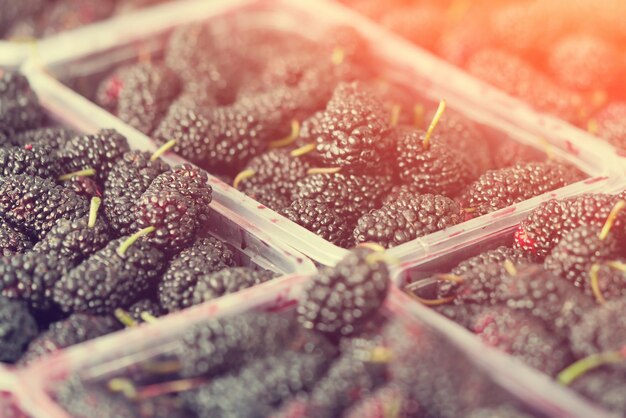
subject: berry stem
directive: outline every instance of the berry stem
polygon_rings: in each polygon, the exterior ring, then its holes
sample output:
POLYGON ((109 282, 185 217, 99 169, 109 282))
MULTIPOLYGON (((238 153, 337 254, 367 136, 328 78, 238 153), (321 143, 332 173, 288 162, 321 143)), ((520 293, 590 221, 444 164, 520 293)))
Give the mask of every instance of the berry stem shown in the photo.
POLYGON ((174 373, 180 371, 181 367, 180 361, 176 360, 171 360, 167 361, 153 361, 147 362, 142 364, 142 369, 150 373, 164 375, 174 373))
POLYGON ((96 174, 96 173, 95 169, 91 168, 87 168, 89 169, 85 169, 69 173, 59 176, 59 181, 66 181, 71 179, 75 177, 92 176, 96 174))
POLYGON ((450 282, 457 284, 462 284, 464 281, 463 277, 453 274, 439 274, 434 277, 438 280, 450 282))
POLYGON ((177 141, 173 139, 164 144, 160 147, 151 155, 150 159, 151 161, 155 161, 168 151, 173 147, 176 145, 177 141))
POLYGON ((120 308, 118 308, 114 310, 114 315, 118 321, 127 327, 134 327, 138 325, 137 321, 136 321, 124 310, 120 308))
POLYGON ((139 400, 144 400, 160 396, 187 391, 206 384, 206 379, 195 378, 197 379, 184 379, 151 385, 144 387, 139 391, 137 398, 139 400))
POLYGON ((512 261, 507 259, 503 262, 503 266, 509 275, 514 277, 517 276, 517 269, 512 261))
POLYGON ((88 228, 94 228, 97 218, 97 214, 102 201, 100 197, 92 197, 90 205, 90 208, 88 222, 88 228))
POLYGON ((360 243, 355 247, 362 248, 367 248, 372 250, 375 252, 381 253, 385 251, 386 249, 382 245, 372 242, 362 242, 364 243, 360 243))
POLYGON ((552 145, 546 138, 542 137, 539 140, 542 146, 543 150, 546 155, 547 159, 551 160, 555 159, 552 145))
POLYGON ((120 256, 123 256, 130 246, 140 238, 156 230, 155 226, 150 226, 140 230, 132 235, 123 242, 120 245, 117 250, 117 254, 120 256))
POLYGON ((599 284, 599 276, 600 264, 593 264, 590 270, 590 285, 593 293, 598 303, 605 304, 606 300, 602 294, 599 284))
POLYGON ((425 299, 418 296, 411 292, 408 292, 408 295, 422 304, 428 306, 438 306, 447 304, 451 302, 455 299, 455 296, 450 296, 445 298, 433 299, 425 299))
POLYGON ((250 169, 246 169, 237 174, 233 182, 233 187, 237 189, 239 185, 241 182, 254 176, 256 173, 254 170, 250 169))
POLYGON ((137 399, 137 390, 135 386, 131 380, 124 378, 113 378, 108 382, 107 386, 110 391, 115 392, 121 392, 126 398, 131 399, 137 399))
POLYGON ((626 264, 622 262, 618 261, 611 261, 607 263, 608 266, 622 272, 626 272, 626 264))
POLYGON ((597 121, 594 119, 590 119, 587 124, 587 131, 592 134, 597 134, 599 130, 599 126, 597 121))
POLYGON ((373 252, 375 253, 368 254, 365 259, 366 262, 370 267, 379 262, 382 262, 386 264, 398 264, 399 260, 390 256, 383 252, 373 252))
POLYGON ((309 153, 315 150, 316 146, 316 144, 315 143, 312 143, 305 145, 292 151, 291 152, 291 156, 295 157, 299 157, 309 153))
POLYGON ((154 323, 158 321, 158 319, 153 315, 146 311, 144 311, 140 313, 140 316, 145 322, 150 323, 154 323))
POLYGON ((599 239, 602 241, 606 239, 615 222, 618 215, 623 208, 626 207, 626 201, 620 199, 614 206, 611 210, 605 223, 599 235, 599 239))
POLYGON ((345 58, 345 51, 344 49, 340 47, 336 47, 332 52, 331 58, 331 62, 336 66, 340 65, 344 62, 345 58))
POLYGON ((391 111, 390 122, 390 126, 395 127, 398 125, 399 120, 402 109, 402 107, 401 106, 396 104, 392 106, 391 111))
POLYGON ((291 130, 290 134, 286 137, 275 141, 271 141, 268 146, 270 149, 281 148, 288 146, 295 142, 299 136, 300 130, 300 122, 294 119, 291 123, 291 130))
POLYGON ((338 173, 341 169, 341 167, 333 167, 329 168, 323 167, 321 168, 312 168, 307 171, 307 175, 322 174, 333 174, 338 173))
POLYGON ((566 368, 557 375, 558 382, 564 385, 568 385, 589 371, 601 366, 609 364, 622 363, 625 359, 624 350, 616 351, 594 354, 577 361, 566 368))
POLYGON ((436 112, 426 132, 423 142, 423 147, 426 151, 430 146, 430 141, 432 134, 444 112, 446 108, 446 104, 445 100, 441 100, 438 107, 436 112))
POLYGON ((418 128, 422 129, 424 125, 424 120, 425 108, 423 104, 416 104, 414 107, 413 111, 414 115, 414 126, 418 128))

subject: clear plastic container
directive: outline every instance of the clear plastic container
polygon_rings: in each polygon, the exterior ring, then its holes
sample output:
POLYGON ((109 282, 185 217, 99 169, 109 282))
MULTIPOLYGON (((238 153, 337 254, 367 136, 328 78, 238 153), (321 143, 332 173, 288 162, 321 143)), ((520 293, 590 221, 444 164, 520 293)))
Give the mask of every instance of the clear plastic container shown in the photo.
MULTIPOLYGON (((549 133, 564 139, 575 138, 580 142, 595 146, 601 141, 604 155, 616 159, 621 166, 621 172, 626 175, 626 150, 617 148, 583 129, 550 114, 537 111, 530 105, 520 99, 509 95, 488 83, 473 76, 456 66, 398 35, 389 32, 389 36, 395 38, 399 44, 403 44, 404 48, 414 50, 413 55, 420 58, 420 63, 415 63, 426 72, 431 71, 436 71, 449 90, 463 92, 465 97, 469 99, 472 105, 488 111, 500 119, 511 121, 521 128, 539 137, 544 137, 549 133)), ((330 0, 322 0, 323 5, 316 2, 314 7, 307 2, 303 2, 302 7, 307 7, 311 13, 342 15, 342 19, 371 30, 382 30, 379 25, 368 18, 351 9, 346 5, 330 0)), ((288 0, 297 4, 299 0, 288 0)))
MULTIPOLYGON (((72 373, 79 373, 82 379, 102 379, 115 375, 124 375, 124 370, 139 362, 167 353, 172 347, 171 343, 179 338, 191 325, 222 317, 253 311, 266 311, 279 313, 292 308, 300 294, 301 286, 309 278, 302 276, 291 276, 209 302, 169 316, 155 324, 144 324, 135 329, 131 329, 68 349, 17 373, 20 388, 17 392, 19 403, 35 418, 69 418, 68 414, 53 399, 54 389, 72 373)), ((574 399, 571 405, 562 407, 551 401, 542 400, 535 392, 525 392, 519 389, 534 385, 536 376, 530 376, 527 384, 517 386, 507 382, 509 373, 518 373, 517 364, 509 365, 491 361, 492 353, 483 351, 485 359, 475 358, 475 353, 454 341, 449 340, 459 351, 459 355, 467 361, 467 374, 483 374, 490 383, 505 390, 507 399, 532 411, 533 416, 574 417, 592 416, 603 417, 603 415, 583 415, 595 411, 574 399), (509 387, 521 392, 522 396, 513 395, 509 387)), ((440 332, 411 313, 412 307, 407 308, 406 296, 394 287, 383 308, 383 314, 390 318, 399 318, 411 327, 419 327, 419 332, 426 336, 440 332)), ((440 370, 445 370, 443 363, 440 370)))
MULTIPOLYGON (((286 0, 272 2, 245 0, 208 2, 191 0, 177 2, 175 7, 138 13, 132 17, 122 16, 97 27, 85 29, 82 39, 73 39, 71 48, 59 41, 46 42, 39 55, 25 66, 25 71, 41 94, 47 96, 66 112, 66 119, 76 116, 97 126, 113 126, 122 132, 142 139, 148 147, 152 147, 150 140, 85 98, 73 92, 59 81, 100 74, 116 64, 137 58, 139 51, 159 52, 164 48, 164 41, 172 29, 182 24, 234 15, 243 11, 255 11, 265 25, 293 31, 312 37, 322 29, 334 24, 344 24, 355 27, 368 40, 388 80, 416 88, 420 97, 433 103, 445 98, 451 107, 475 121, 491 133, 545 150, 547 142, 552 153, 570 162, 589 175, 590 179, 555 191, 549 194, 461 224, 447 230, 393 248, 390 253, 396 257, 424 255, 429 247, 468 231, 479 230, 495 222, 505 222, 511 215, 525 213, 541 201, 554 196, 562 197, 600 189, 616 180, 611 177, 623 173, 621 163, 604 143, 540 124, 541 135, 527 129, 527 125, 538 124, 534 113, 512 112, 515 118, 494 117, 491 108, 500 102, 483 102, 484 94, 477 87, 477 81, 381 28, 342 6, 329 1, 309 2, 286 0)), ((215 178, 215 199, 221 204, 271 232, 274 237, 285 242, 320 264, 333 265, 345 255, 345 251, 290 221, 215 178)))
MULTIPOLYGON (((513 244, 513 234, 522 218, 516 222, 500 227, 493 226, 482 231, 474 231, 458 240, 432 248, 428 255, 418 259, 412 258, 400 260, 394 272, 394 282, 400 289, 413 282, 421 283, 420 290, 427 292, 432 283, 429 278, 436 274, 448 273, 462 261, 486 251, 491 250, 503 245, 509 246, 513 244)), ((549 399, 562 406, 572 406, 571 412, 563 416, 597 417, 613 415, 591 404, 573 391, 559 385, 549 376, 534 370, 508 355, 498 351, 489 355, 489 362, 498 363, 510 369, 517 368, 511 375, 512 379, 507 381, 513 391, 531 391, 544 401, 549 399), (585 403, 593 409, 581 409, 585 403), (514 389, 517 384, 525 386, 514 389), (524 385, 534 381, 532 385, 524 385), (592 410, 597 410, 592 415, 592 410)), ((465 328, 405 295, 406 307, 422 320, 440 330, 452 339, 459 342, 470 351, 478 361, 485 356, 484 351, 492 349, 483 344, 477 337, 465 328)), ((606 189, 601 192, 612 194, 626 189, 626 180, 619 187, 606 189)))

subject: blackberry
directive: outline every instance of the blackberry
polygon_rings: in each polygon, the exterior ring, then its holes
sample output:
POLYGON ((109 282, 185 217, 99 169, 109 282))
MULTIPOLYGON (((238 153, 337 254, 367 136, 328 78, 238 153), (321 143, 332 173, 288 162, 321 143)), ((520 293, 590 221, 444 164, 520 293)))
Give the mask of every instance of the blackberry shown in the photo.
POLYGON ((289 151, 283 150, 271 150, 251 159, 242 173, 244 176, 242 181, 238 182, 237 187, 245 193, 254 195, 261 203, 275 210, 279 210, 288 205, 291 201, 293 191, 296 186, 296 182, 306 177, 309 164, 301 158, 291 156, 289 151), (273 207, 267 204, 272 200, 266 200, 265 196, 278 200, 278 198, 272 196, 280 196, 285 204, 279 207, 273 207))
POLYGON ((466 328, 470 328, 476 317, 483 312, 490 308, 489 307, 475 304, 464 304, 458 305, 445 304, 432 307, 436 312, 466 328))
POLYGON ((476 268, 484 265, 493 264, 501 264, 505 261, 508 260, 516 264, 531 261, 524 254, 510 247, 504 246, 500 246, 495 249, 486 251, 465 260, 458 264, 451 272, 452 274, 461 276, 469 272, 471 272, 476 268))
POLYGON ((349 410, 344 413, 345 418, 377 418, 384 417, 387 412, 391 408, 399 414, 398 417, 417 416, 420 407, 416 402, 410 399, 409 390, 397 382, 392 382, 380 386, 368 396, 355 403, 349 410))
POLYGON ((615 236, 610 234, 604 239, 600 239, 600 228, 592 225, 578 227, 564 234, 559 242, 549 254, 544 263, 545 268, 553 273, 566 279, 591 295, 591 289, 588 285, 589 272, 594 263, 616 258, 623 252, 623 244, 615 236))
POLYGON ((626 306, 626 298, 620 298, 609 302, 590 311, 576 324, 572 328, 570 336, 570 342, 573 353, 579 358, 583 358, 594 354, 612 351, 620 351, 626 344, 626 321, 623 316, 624 309, 626 306))
POLYGON ((32 362, 37 359, 71 346, 105 335, 118 330, 121 328, 118 322, 111 318, 106 316, 98 316, 76 313, 63 320, 52 323, 48 329, 37 336, 28 346, 27 350, 20 359, 20 364, 24 365, 32 362))
POLYGON ((36 176, 55 179, 60 173, 61 169, 59 160, 51 147, 39 145, 27 145, 23 147, 12 147, 0 148, 0 175, 5 176, 21 174, 27 174, 32 176, 36 176))
POLYGON ((40 127, 44 122, 45 117, 43 112, 39 105, 38 98, 31 88, 27 79, 22 75, 15 72, 7 71, 3 71, 0 75, 0 126, 0 130, 7 133, 23 131, 40 127))
POLYGON ((27 236, 7 223, 0 217, 0 256, 9 256, 15 254, 23 253, 32 248, 33 244, 28 236, 27 236))
POLYGON ((333 174, 316 174, 308 176, 297 182, 293 196, 299 199, 307 199, 326 205, 334 213, 345 220, 350 225, 354 224, 362 215, 380 206, 381 198, 392 185, 391 178, 384 176, 345 174, 340 172, 333 174))
POLYGON ((156 229, 150 236, 150 241, 167 252, 174 252, 178 251, 192 241, 198 226, 198 212, 192 202, 176 191, 151 186, 141 197, 136 206, 136 224, 137 229, 152 227, 156 229))
POLYGON ((501 282, 497 285, 493 294, 493 298, 496 302, 513 310, 522 310, 542 320, 548 329, 557 331, 561 336, 567 332, 576 324, 594 307, 593 301, 581 293, 571 284, 557 277, 546 271, 539 265, 517 265, 515 274, 511 276, 503 276, 501 282))
POLYGON ((580 394, 609 410, 617 414, 623 415, 626 411, 626 402, 623 395, 626 386, 624 383, 626 380, 626 373, 623 368, 618 365, 613 367, 607 366, 592 370, 579 377, 571 383, 571 388, 580 394))
POLYGON ((189 164, 180 164, 156 177, 150 186, 150 189, 157 190, 169 190, 178 192, 190 201, 198 213, 200 223, 204 223, 208 220, 210 212, 209 204, 212 202, 212 187, 208 184, 209 182, 207 173, 189 164))
POLYGON ((112 167, 107 176, 104 184, 103 207, 107 220, 117 235, 127 235, 131 233, 131 226, 135 219, 135 208, 138 200, 147 189, 155 178, 169 169, 168 165, 160 159, 152 161, 149 153, 134 150, 125 153, 112 167))
POLYGON ((73 267, 70 260, 51 254, 42 254, 33 252, 0 258, 0 294, 7 298, 25 301, 34 309, 45 310, 51 308, 51 292, 55 283, 73 267))
POLYGON ((145 134, 150 134, 165 114, 170 104, 180 92, 180 82, 175 73, 163 65, 148 63, 138 63, 131 69, 125 72, 122 81, 123 87, 120 91, 117 106, 117 115, 124 121, 145 134))
POLYGON ((386 365, 358 358, 349 354, 345 354, 338 358, 331 366, 327 373, 317 384, 310 394, 310 399, 314 416, 325 417, 341 416, 342 412, 358 401, 366 398, 375 391, 377 387, 383 383, 385 377, 386 365))
POLYGON ((192 246, 182 251, 171 261, 164 274, 158 287, 158 291, 160 303, 166 311, 172 312, 192 306, 194 290, 199 280, 204 276, 235 265, 234 254, 222 241, 212 237, 197 239, 192 246))
POLYGON ((346 220, 342 218, 333 212, 325 205, 312 200, 304 199, 300 199, 293 201, 290 205, 279 212, 283 216, 307 229, 326 240, 341 247, 347 248, 351 246, 352 242, 350 235, 350 227, 346 220))
POLYGON ((417 196, 423 194, 419 191, 419 187, 412 184, 399 184, 392 187, 390 191, 386 194, 382 200, 382 205, 378 206, 386 206, 399 200, 409 200, 417 196))
POLYGON ((64 162, 65 168, 67 172, 73 172, 90 168, 96 171, 94 178, 101 184, 103 183, 111 169, 117 160, 121 158, 123 154, 129 151, 129 147, 125 137, 113 130, 109 129, 104 129, 93 135, 78 136, 70 139, 60 151, 60 155, 64 162))
POLYGON ((255 116, 241 112, 233 106, 215 108, 211 113, 209 119, 209 128, 207 136, 210 143, 207 148, 208 152, 201 165, 219 174, 235 175, 243 169, 248 161, 253 157, 260 154, 266 150, 268 144, 261 137, 261 131, 255 116))
MULTIPOLYGON (((604 300, 611 300, 620 299, 626 296, 626 272, 623 268, 623 262, 619 262, 620 266, 616 266, 611 263, 596 266, 597 272, 590 272, 587 278, 585 286, 586 289, 593 289, 592 279, 593 274, 597 274, 597 285, 600 298, 604 300)), ((598 295, 594 296, 598 299, 598 295)))
POLYGON ((364 215, 358 220, 357 225, 353 233, 356 242, 375 242, 387 248, 393 247, 425 235, 436 232, 459 223, 463 220, 461 209, 458 203, 444 196, 428 194, 425 194, 395 201, 364 215))
POLYGON ((58 220, 63 219, 73 220, 85 216, 89 210, 89 206, 85 200, 74 193, 57 185, 53 181, 26 175, 14 175, 0 178, 0 216, 10 223, 34 238, 41 239, 52 229, 58 220))
POLYGON ((68 128, 62 127, 48 127, 24 131, 16 134, 11 137, 11 144, 15 146, 22 147, 29 145, 34 145, 47 146, 53 149, 57 150, 63 147, 69 140, 78 135, 76 132, 68 128))
POLYGON ((319 161, 320 157, 315 150, 315 145, 316 137, 319 136, 322 129, 322 120, 325 116, 323 111, 318 111, 311 115, 302 122, 299 134, 294 144, 299 148, 312 145, 314 149, 303 155, 308 161, 319 161))
POLYGON ((495 169, 500 169, 515 166, 519 164, 524 164, 543 161, 546 157, 546 153, 529 146, 524 145, 516 141, 510 140, 499 140, 495 145, 493 160, 496 165, 495 169))
POLYGON ((528 365, 544 372, 549 375, 554 376, 572 362, 573 358, 564 340, 546 330, 540 320, 528 316, 521 312, 513 311, 503 307, 493 309, 483 313, 476 318, 471 330, 476 333, 485 344, 499 349, 519 359, 528 365))
POLYGON ((399 178, 402 182, 411 184, 422 193, 433 193, 440 194, 450 197, 454 197, 476 177, 468 156, 443 141, 441 136, 427 133, 416 129, 402 127, 397 130, 397 145, 399 178))
POLYGON ((506 269, 504 263, 493 263, 491 264, 479 264, 463 273, 461 283, 445 280, 439 280, 437 288, 437 299, 443 299, 453 297, 453 303, 457 305, 471 304, 486 305, 495 305, 498 301, 495 297, 495 290, 504 277, 508 277, 509 273, 506 269))
POLYGON ((109 417, 126 418, 134 418, 138 416, 135 405, 124 397, 118 394, 112 393, 107 389, 97 384, 84 382, 81 378, 79 374, 74 374, 64 381, 56 388, 55 395, 55 400, 69 413, 73 416, 83 418, 105 418, 109 417))
POLYGON ((246 189, 245 194, 252 199, 260 203, 262 208, 263 207, 269 208, 275 211, 279 212, 290 206, 292 202, 291 198, 277 193, 269 188, 261 186, 257 187, 250 187, 246 189))
MULTIPOLYGON (((521 250, 538 261, 542 261, 558 243, 563 235, 576 228, 584 225, 601 227, 606 221, 616 201, 614 196, 603 194, 584 194, 584 195, 558 200, 554 199, 544 203, 533 211, 526 219, 521 222, 515 234, 514 248, 521 250)), ((618 217, 613 228, 613 233, 617 234, 619 239, 622 235, 617 233, 624 228, 624 216, 622 212, 618 217)))
POLYGON ((64 187, 74 192, 79 196, 89 199, 93 197, 101 197, 102 193, 98 184, 92 178, 85 176, 75 176, 67 180, 63 183, 64 187))
POLYGON ((269 270, 256 270, 246 267, 235 267, 231 268, 227 268, 208 274, 199 277, 193 293, 193 299, 192 304, 194 305, 217 298, 226 294, 237 292, 243 289, 249 288, 272 279, 277 275, 269 270))
POLYGON ((65 258, 74 263, 79 263, 93 254, 105 246, 111 239, 110 229, 107 223, 101 217, 97 218, 93 226, 89 226, 89 216, 74 220, 60 219, 45 237, 34 246, 33 250, 42 254, 50 254, 65 258))
POLYGON ((389 271, 384 263, 375 258, 371 250, 361 248, 353 250, 333 268, 326 268, 316 275, 307 285, 302 298, 297 308, 298 320, 304 328, 316 330, 326 334, 343 336, 351 334, 363 327, 366 322, 375 315, 385 300, 389 284, 389 271))
POLYGON ((126 308, 140 298, 142 294, 152 287, 164 268, 164 257, 163 253, 147 241, 141 239, 130 246, 121 254, 120 247, 127 239, 123 238, 112 241, 103 248, 92 255, 56 282, 53 291, 53 300, 58 304, 62 311, 67 313, 76 312, 99 314, 110 314, 117 308, 126 308))
POLYGON ((10 0, 3 0, 0 4, 0 8, 4 11, 0 19, 0 36, 4 36, 6 31, 17 21, 26 19, 29 16, 35 15, 46 3, 41 0, 31 0, 17 3, 10 0))
POLYGON ((131 74, 134 68, 134 64, 129 64, 127 65, 123 65, 117 68, 109 74, 99 83, 95 93, 94 100, 97 104, 113 114, 117 113, 118 104, 121 93, 125 88, 124 80, 131 74))
POLYGON ((272 408, 311 389, 325 370, 326 360, 321 356, 313 354, 303 354, 290 351, 286 351, 253 360, 244 366, 239 372, 215 379, 188 397, 187 405, 199 416, 238 416, 261 417, 270 415, 272 408))
POLYGON ((35 320, 29 312, 26 305, 21 302, 0 297, 0 361, 7 362, 13 362, 19 359, 23 352, 25 347, 38 333, 37 325, 35 320))
MULTIPOLYGON (((492 158, 492 152, 490 148, 490 144, 485 135, 475 123, 456 112, 452 111, 446 111, 437 123, 436 128, 437 133, 441 142, 456 150, 463 155, 471 155, 474 174, 478 176, 493 167, 494 162, 492 158)), ((433 109, 425 114, 424 121, 433 120, 437 111, 433 109)), ((497 143, 510 143, 513 141, 500 141, 497 143)), ((425 126, 419 126, 422 128, 428 128, 425 126)))
POLYGON ((473 183, 469 187, 464 194, 465 205, 476 210, 476 215, 483 215, 512 205, 567 185, 581 179, 579 172, 572 168, 559 163, 549 161, 547 162, 519 164, 512 167, 488 171, 473 183))
POLYGON ((179 99, 172 104, 164 118, 159 123, 153 134, 154 139, 160 144, 164 144, 171 140, 176 140, 175 145, 170 149, 175 153, 195 164, 202 165, 206 165, 207 159, 213 145, 209 133, 210 124, 208 115, 209 111, 192 104, 187 99, 183 100, 179 99))
POLYGON ((325 164, 332 167, 347 167, 351 170, 364 170, 376 168, 394 159, 395 138, 391 131, 386 113, 381 99, 361 83, 339 83, 320 120, 320 128, 316 139, 316 149, 325 164))
POLYGON ((186 332, 173 352, 176 356, 181 365, 180 376, 189 377, 215 374, 236 368, 246 361, 252 359, 284 349, 293 337, 294 328, 291 320, 277 315, 255 312, 224 318, 217 319, 204 323, 195 325, 186 332))

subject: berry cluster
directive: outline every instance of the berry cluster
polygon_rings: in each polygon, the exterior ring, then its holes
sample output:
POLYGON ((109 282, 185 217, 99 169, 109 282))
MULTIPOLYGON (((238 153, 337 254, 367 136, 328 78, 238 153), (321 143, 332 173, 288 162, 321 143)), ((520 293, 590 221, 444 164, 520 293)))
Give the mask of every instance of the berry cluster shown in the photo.
POLYGON ((533 211, 520 225, 515 233, 512 246, 493 249, 463 261, 450 271, 410 284, 407 291, 416 299, 476 333, 484 343, 498 348, 518 358, 525 363, 557 378, 560 383, 571 386, 585 396, 620 414, 626 413, 626 404, 622 397, 613 395, 626 386, 626 377, 623 366, 626 362, 626 323, 621 317, 626 306, 626 202, 621 195, 593 194, 547 202, 533 211))
POLYGON ((206 173, 188 164, 171 168, 155 154, 130 150, 125 137, 112 130, 104 130, 92 135, 82 135, 62 128, 50 127, 36 96, 22 76, 5 71, 0 78, 0 116, 3 138, 0 148, 0 349, 0 361, 28 363, 45 354, 143 321, 261 283, 275 277, 271 272, 238 266, 232 250, 224 242, 206 234, 212 193, 206 173))
MULTIPOLYGON (((334 244, 348 249, 361 242, 374 242, 388 248, 455 225, 475 215, 484 215, 579 180, 580 173, 560 161, 548 160, 540 152, 504 138, 495 139, 472 121, 445 109, 444 101, 437 110, 425 107, 399 86, 380 80, 369 58, 368 44, 353 30, 341 27, 331 29, 315 43, 293 34, 225 21, 224 25, 196 24, 177 29, 169 39, 164 58, 124 64, 105 76, 98 86, 93 100, 130 124, 188 160, 231 182, 240 191, 334 244)), ((187 209, 174 198, 159 191, 158 211, 167 210, 179 219, 177 231, 161 232, 166 237, 193 228, 187 209)), ((150 213, 142 213, 142 226, 154 223, 150 213)), ((129 193, 123 201, 134 202, 136 194, 129 193)), ((126 204, 116 205, 122 212, 126 204)))
POLYGON ((166 352, 103 377, 83 379, 78 375, 70 376, 55 392, 56 399, 74 417, 93 416, 93 405, 103 405, 98 417, 332 417, 431 417, 490 416, 504 410, 508 415, 494 415, 520 418, 529 416, 482 372, 462 373, 468 365, 458 351, 438 336, 382 309, 388 290, 389 272, 380 254, 368 249, 355 249, 336 266, 320 272, 308 285, 295 311, 281 313, 249 312, 196 323, 170 344, 166 352))
POLYGON ((620 76, 626 68, 620 48, 626 38, 626 32, 618 16, 626 14, 626 5, 620 0, 604 0, 601 5, 593 0, 557 1, 548 2, 537 0, 459 3, 451 2, 410 2, 395 0, 382 5, 375 0, 340 0, 345 4, 378 21, 384 26, 417 44, 431 51, 511 95, 519 97, 540 111, 547 112, 586 128, 621 149, 626 149, 626 93, 620 76))

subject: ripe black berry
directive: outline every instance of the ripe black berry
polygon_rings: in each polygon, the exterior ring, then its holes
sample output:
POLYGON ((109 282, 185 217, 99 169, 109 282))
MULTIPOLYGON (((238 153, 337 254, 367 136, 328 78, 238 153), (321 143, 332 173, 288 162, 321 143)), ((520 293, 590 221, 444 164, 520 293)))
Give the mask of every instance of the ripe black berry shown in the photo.
POLYGON ((350 247, 352 243, 350 232, 350 227, 345 220, 333 212, 325 205, 312 200, 304 199, 299 199, 294 201, 288 206, 281 210, 280 214, 336 245, 346 248, 350 247))

